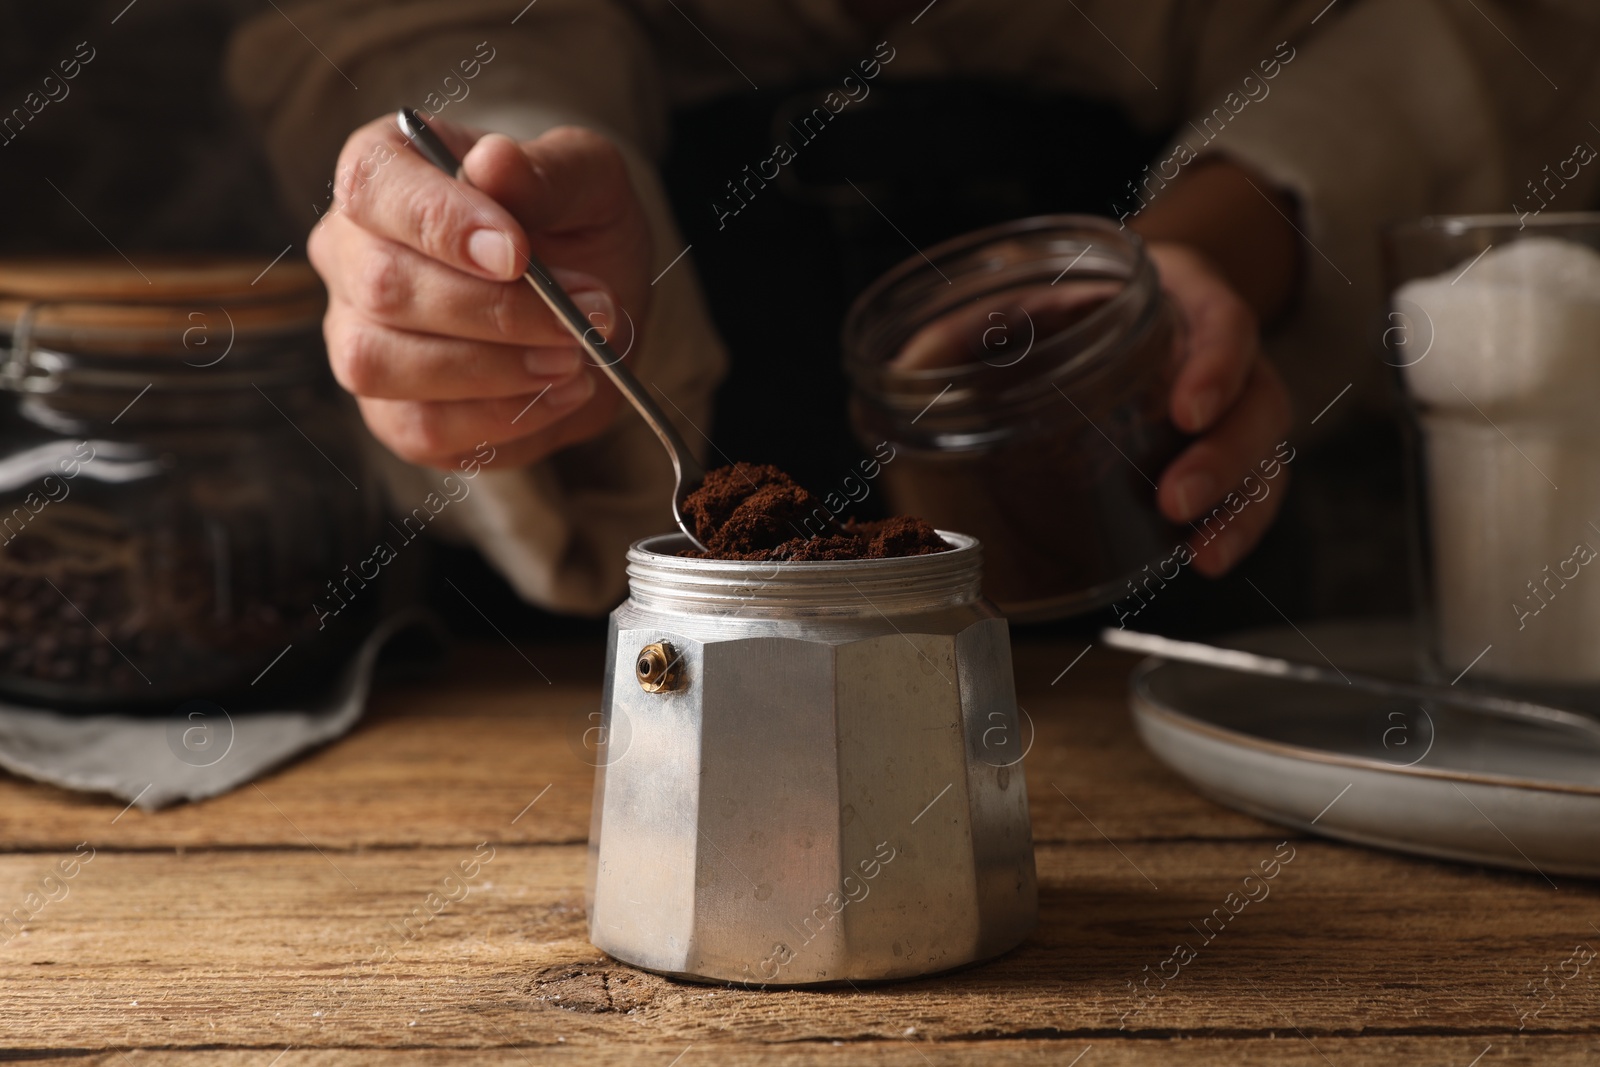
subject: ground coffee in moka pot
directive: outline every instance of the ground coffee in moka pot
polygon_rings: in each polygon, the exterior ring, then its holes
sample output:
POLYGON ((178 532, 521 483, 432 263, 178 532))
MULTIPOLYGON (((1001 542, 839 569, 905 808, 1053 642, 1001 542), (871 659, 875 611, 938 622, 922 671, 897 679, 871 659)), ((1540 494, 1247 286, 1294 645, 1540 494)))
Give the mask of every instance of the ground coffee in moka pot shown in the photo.
POLYGON ((950 547, 929 524, 918 518, 899 516, 874 522, 840 521, 819 499, 775 466, 740 463, 710 471, 701 486, 687 497, 684 508, 695 526, 696 537, 708 548, 704 558, 750 561, 831 561, 894 558, 946 551, 950 547))

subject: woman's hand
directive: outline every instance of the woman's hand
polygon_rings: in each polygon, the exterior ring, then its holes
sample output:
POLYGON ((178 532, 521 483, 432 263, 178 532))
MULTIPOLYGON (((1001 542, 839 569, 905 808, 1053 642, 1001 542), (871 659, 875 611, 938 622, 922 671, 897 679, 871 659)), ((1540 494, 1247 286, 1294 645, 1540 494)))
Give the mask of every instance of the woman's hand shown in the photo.
POLYGON ((411 149, 390 116, 357 129, 342 149, 334 205, 312 233, 307 252, 330 292, 324 332, 334 376, 354 396, 373 435, 404 460, 447 468, 484 440, 496 446, 498 464, 523 465, 604 431, 621 398, 521 276, 531 248, 618 351, 629 350, 646 314, 651 244, 646 219, 617 148, 600 134, 567 126, 520 144, 498 134, 483 136, 443 122, 429 123, 461 158, 469 184, 450 179, 411 149))
POLYGON ((1288 393, 1280 377, 1261 352, 1256 314, 1200 253, 1180 244, 1153 244, 1149 247, 1165 288, 1186 319, 1185 356, 1174 381, 1169 415, 1181 430, 1201 436, 1165 469, 1158 483, 1158 507, 1172 521, 1184 524, 1202 519, 1230 493, 1251 501, 1236 513, 1224 507, 1228 522, 1211 541, 1193 538, 1194 568, 1213 578, 1227 571, 1255 546, 1278 513, 1289 476, 1286 467, 1267 483, 1257 464, 1272 457, 1293 422, 1288 393), (1255 490, 1249 492, 1242 482, 1253 473, 1255 490))
POLYGON ((1290 398, 1281 377, 1262 354, 1259 323, 1279 315, 1291 304, 1299 283, 1301 240, 1292 218, 1298 210, 1294 198, 1257 173, 1226 158, 1214 155, 1194 162, 1133 220, 1130 227, 1146 239, 1165 289, 1187 320, 1186 353, 1173 384, 1170 414, 1179 429, 1201 436, 1161 474, 1157 496, 1159 508, 1170 520, 1187 524, 1208 515, 1232 492, 1251 501, 1236 514, 1225 508, 1230 520, 1213 540, 1192 539, 1196 569, 1213 578, 1229 570, 1255 546, 1279 512, 1288 478, 1281 468, 1265 496, 1247 492, 1244 476, 1255 473, 1255 486, 1263 482, 1258 464, 1273 457, 1293 425, 1290 398))

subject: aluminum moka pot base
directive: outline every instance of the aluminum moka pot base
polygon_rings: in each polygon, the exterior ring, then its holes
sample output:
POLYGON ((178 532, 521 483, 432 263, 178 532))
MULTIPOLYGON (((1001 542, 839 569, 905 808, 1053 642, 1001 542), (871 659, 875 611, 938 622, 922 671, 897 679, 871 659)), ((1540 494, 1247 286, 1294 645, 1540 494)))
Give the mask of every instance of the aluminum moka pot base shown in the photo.
POLYGON ((755 563, 679 557, 685 541, 675 534, 638 541, 629 551, 630 598, 612 614, 592 821, 587 902, 592 943, 622 962, 676 977, 775 986, 907 978, 944 971, 998 955, 1019 943, 1036 925, 1037 890, 1007 623, 980 595, 981 549, 971 536, 941 533, 954 549, 927 556, 844 562, 755 563))

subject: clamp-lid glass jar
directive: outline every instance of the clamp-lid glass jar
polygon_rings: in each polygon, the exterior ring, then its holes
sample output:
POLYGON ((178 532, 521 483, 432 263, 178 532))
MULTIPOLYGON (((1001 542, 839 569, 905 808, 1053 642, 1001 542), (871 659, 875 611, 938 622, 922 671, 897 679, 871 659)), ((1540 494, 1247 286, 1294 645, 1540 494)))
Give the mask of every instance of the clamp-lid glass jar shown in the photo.
POLYGON ((286 260, 263 274, 260 263, 208 258, 147 262, 136 268, 121 260, 0 260, 0 693, 22 702, 72 706, 145 706, 196 697, 269 696, 309 677, 308 669, 337 660, 360 634, 359 609, 323 631, 312 605, 376 533, 377 493, 358 491, 367 481, 349 419, 337 406, 319 339, 322 289, 307 265, 286 260), (293 663, 265 673, 292 644, 293 663))
POLYGON ((1100 218, 1062 215, 1023 219, 956 238, 902 262, 861 294, 846 317, 843 342, 855 432, 863 444, 894 446, 882 473, 892 511, 922 516, 936 526, 972 532, 987 548, 985 594, 1014 620, 1059 617, 1102 605, 1122 594, 1128 577, 1171 551, 1184 535, 1157 512, 1153 481, 1185 442, 1168 417, 1169 394, 1179 357, 1180 318, 1161 291, 1155 269, 1138 237, 1100 218))

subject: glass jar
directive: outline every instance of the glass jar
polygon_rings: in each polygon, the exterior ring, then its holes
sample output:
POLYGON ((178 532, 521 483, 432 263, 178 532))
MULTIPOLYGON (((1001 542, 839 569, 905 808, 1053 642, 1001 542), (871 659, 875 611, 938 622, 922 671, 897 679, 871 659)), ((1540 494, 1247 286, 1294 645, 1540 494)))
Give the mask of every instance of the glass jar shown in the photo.
POLYGON ((380 497, 362 462, 348 413, 337 405, 320 343, 321 286, 307 265, 285 260, 263 274, 260 262, 170 259, 133 268, 125 260, 0 260, 0 694, 23 703, 120 709, 194 699, 270 699, 318 677, 319 668, 341 661, 378 605, 376 593, 347 584, 348 564, 360 559, 376 537, 380 497))
POLYGON ((1186 442, 1168 416, 1170 390, 1178 363, 1181 324, 1138 237, 1100 218, 1063 215, 1019 220, 959 237, 902 262, 859 296, 844 322, 844 358, 852 383, 852 421, 860 442, 877 450, 882 475, 892 509, 977 535, 987 549, 985 592, 1013 620, 1068 616, 1108 603, 1127 592, 1129 577, 1171 553, 1185 535, 1158 514, 1154 481, 1186 442))
POLYGON ((1384 234, 1387 279, 1393 294, 1381 350, 1404 384, 1412 468, 1414 546, 1427 641, 1421 667, 1438 682, 1490 682, 1556 703, 1600 707, 1600 458, 1600 426, 1593 414, 1600 381, 1600 213, 1432 217, 1392 227, 1384 234))
POLYGON ((982 550, 971 536, 941 531, 951 550, 919 556, 851 561, 751 562, 684 557, 688 541, 677 534, 642 539, 628 552, 629 599, 611 613, 601 735, 589 844, 587 911, 593 945, 626 963, 675 975, 757 985, 796 985, 915 977, 993 957, 1019 944, 1036 923, 1037 889, 1023 761, 1031 741, 1018 722, 1007 623, 980 596, 982 550))

